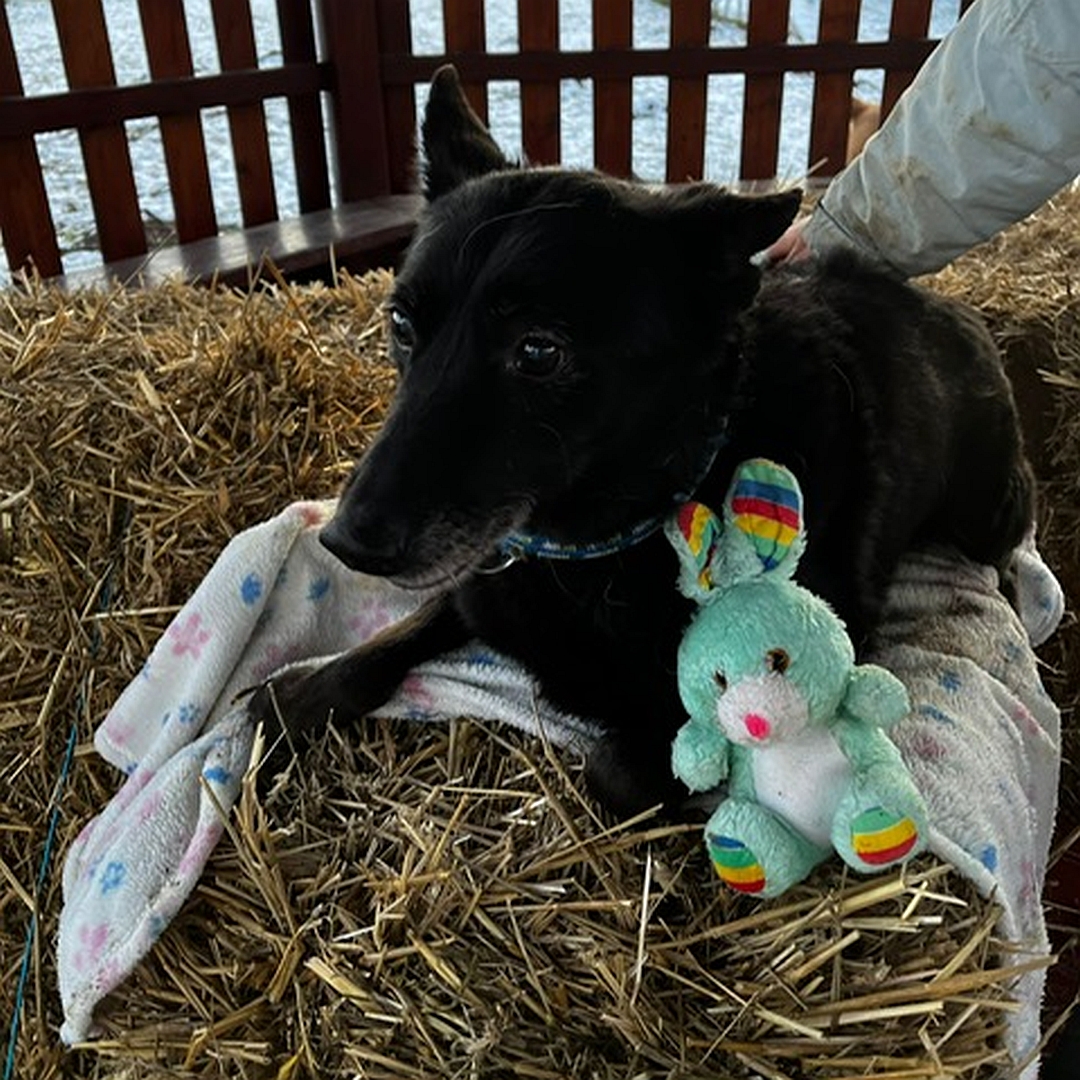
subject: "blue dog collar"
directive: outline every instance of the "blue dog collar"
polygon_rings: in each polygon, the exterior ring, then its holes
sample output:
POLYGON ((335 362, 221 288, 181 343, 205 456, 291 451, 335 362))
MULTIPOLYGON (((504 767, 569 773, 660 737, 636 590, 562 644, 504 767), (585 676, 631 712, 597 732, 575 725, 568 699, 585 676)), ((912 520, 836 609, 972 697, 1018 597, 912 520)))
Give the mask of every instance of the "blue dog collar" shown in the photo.
MULTIPOLYGON (((661 528, 668 515, 663 514, 645 520, 626 530, 606 539, 578 544, 564 544, 546 537, 514 532, 505 537, 497 549, 503 560, 481 571, 485 573, 497 573, 523 558, 537 558, 563 560, 584 560, 605 557, 631 548, 661 528)), ((688 493, 678 493, 673 500, 673 507, 677 507, 693 497, 697 488, 711 469, 721 448, 727 440, 726 421, 709 441, 695 477, 688 493)))
POLYGON ((640 523, 630 529, 603 540, 574 544, 564 544, 544 537, 520 533, 510 533, 499 545, 500 552, 510 560, 515 561, 528 557, 536 558, 570 560, 582 560, 604 557, 631 548, 658 530, 663 524, 664 516, 659 516, 640 523))

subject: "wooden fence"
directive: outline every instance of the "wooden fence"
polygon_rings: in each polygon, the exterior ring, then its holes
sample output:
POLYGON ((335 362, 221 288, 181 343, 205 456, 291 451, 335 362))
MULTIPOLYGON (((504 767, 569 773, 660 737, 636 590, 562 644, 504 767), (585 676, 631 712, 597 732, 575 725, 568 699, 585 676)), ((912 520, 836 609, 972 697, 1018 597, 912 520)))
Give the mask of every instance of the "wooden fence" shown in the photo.
POLYGON ((331 245, 339 257, 378 257, 405 239, 418 203, 412 198, 416 88, 447 60, 456 64, 477 112, 486 118, 488 84, 498 79, 519 82, 523 151, 533 163, 558 163, 560 155, 560 82, 569 79, 592 81, 595 166, 620 176, 631 173, 633 79, 660 75, 668 84, 666 179, 677 182, 703 175, 708 76, 728 73, 745 78, 739 175, 744 180, 767 180, 777 173, 785 72, 812 72, 814 83, 807 164, 826 177, 842 166, 855 71, 883 70, 882 112, 886 114, 934 44, 928 37, 932 0, 893 0, 887 40, 858 41, 860 0, 821 0, 816 41, 790 41, 790 0, 750 0, 745 6, 745 43, 735 47, 710 45, 713 6, 709 0, 670 0, 670 41, 666 47, 635 48, 632 42, 633 0, 591 0, 591 48, 573 52, 559 49, 560 0, 491 0, 516 6, 519 48, 512 52, 486 50, 484 0, 441 0, 445 47, 437 56, 413 52, 409 0, 275 0, 282 55, 276 64, 259 64, 249 0, 209 0, 220 70, 194 70, 183 0, 136 0, 151 79, 134 85, 117 85, 102 0, 50 0, 68 87, 66 93, 26 96, 5 5, 0 6, 0 226, 10 268, 33 266, 46 278, 65 272, 35 138, 45 132, 76 130, 102 258, 127 274, 147 260, 146 226, 138 198, 125 121, 157 117, 182 259, 164 263, 196 277, 216 270, 229 280, 268 251, 288 273, 325 261, 331 245), (225 107, 239 189, 243 232, 222 237, 210 177, 202 114, 213 107, 225 107), (287 101, 299 219, 282 221, 263 104, 275 98, 287 101))

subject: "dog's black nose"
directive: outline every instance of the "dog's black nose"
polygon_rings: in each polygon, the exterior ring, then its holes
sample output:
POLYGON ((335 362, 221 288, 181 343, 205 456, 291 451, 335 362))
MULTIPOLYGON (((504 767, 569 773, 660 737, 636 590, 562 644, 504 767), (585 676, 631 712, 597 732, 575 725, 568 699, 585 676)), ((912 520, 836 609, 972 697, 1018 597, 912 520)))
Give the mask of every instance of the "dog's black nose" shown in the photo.
POLYGON ((407 537, 404 533, 395 530, 384 521, 372 519, 364 515, 346 515, 340 509, 319 534, 320 543, 349 568, 375 576, 392 576, 403 571, 406 564, 407 537))

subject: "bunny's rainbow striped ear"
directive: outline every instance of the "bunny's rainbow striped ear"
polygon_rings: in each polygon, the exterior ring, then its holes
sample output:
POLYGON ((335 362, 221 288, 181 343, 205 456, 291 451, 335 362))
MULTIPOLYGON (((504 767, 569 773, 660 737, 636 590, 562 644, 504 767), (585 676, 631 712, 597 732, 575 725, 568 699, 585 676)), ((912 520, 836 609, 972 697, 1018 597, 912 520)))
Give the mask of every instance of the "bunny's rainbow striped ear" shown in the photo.
POLYGON ((731 586, 772 574, 785 579, 792 576, 805 543, 802 494, 796 479, 789 470, 766 459, 750 459, 737 468, 724 505, 722 520, 701 502, 687 502, 666 522, 665 531, 680 560, 679 590, 686 596, 704 604, 731 586))
POLYGON ((666 534, 679 558, 680 566, 679 589, 687 597, 701 601, 712 592, 714 585, 711 568, 717 546, 721 540, 722 525, 717 516, 704 504, 696 502, 686 502, 669 520, 665 527, 666 534))
POLYGON ((689 502, 678 513, 679 530, 685 541, 687 550, 697 571, 697 579, 700 586, 706 590, 714 587, 710 575, 709 564, 720 538, 720 523, 715 514, 705 505, 695 502, 689 502))
POLYGON ((802 493, 794 476, 788 469, 766 459, 751 459, 737 469, 725 503, 725 515, 728 534, 725 542, 731 549, 737 544, 747 545, 758 562, 758 573, 778 572, 787 578, 793 574, 805 542, 802 493))

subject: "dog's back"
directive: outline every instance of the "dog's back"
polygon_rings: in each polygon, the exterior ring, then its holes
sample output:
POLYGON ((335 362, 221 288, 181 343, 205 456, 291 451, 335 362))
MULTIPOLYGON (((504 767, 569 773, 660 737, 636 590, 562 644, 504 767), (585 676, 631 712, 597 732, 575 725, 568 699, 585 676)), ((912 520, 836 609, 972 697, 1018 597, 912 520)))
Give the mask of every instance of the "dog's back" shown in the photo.
POLYGON ((1012 392, 997 350, 980 318, 968 308, 870 269, 850 254, 839 254, 821 262, 769 273, 744 321, 751 383, 747 390, 748 416, 733 423, 733 441, 725 452, 725 468, 761 452, 789 464, 804 480, 813 543, 802 576, 809 586, 832 598, 858 635, 869 629, 897 558, 910 547, 944 543, 978 562, 1002 566, 1033 517, 1034 480, 1024 454, 1012 392))

